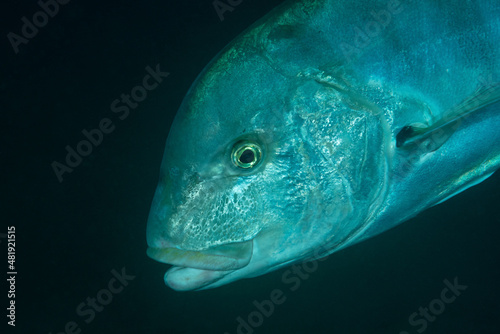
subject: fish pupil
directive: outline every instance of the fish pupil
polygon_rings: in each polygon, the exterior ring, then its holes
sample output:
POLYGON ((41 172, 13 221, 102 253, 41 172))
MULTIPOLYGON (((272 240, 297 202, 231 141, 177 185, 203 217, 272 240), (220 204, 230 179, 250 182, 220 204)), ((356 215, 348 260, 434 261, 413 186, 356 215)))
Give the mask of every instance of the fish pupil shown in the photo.
POLYGON ((255 158, 255 156, 254 152, 250 149, 245 149, 247 150, 244 150, 239 158, 239 161, 242 163, 246 164, 254 162, 255 158))

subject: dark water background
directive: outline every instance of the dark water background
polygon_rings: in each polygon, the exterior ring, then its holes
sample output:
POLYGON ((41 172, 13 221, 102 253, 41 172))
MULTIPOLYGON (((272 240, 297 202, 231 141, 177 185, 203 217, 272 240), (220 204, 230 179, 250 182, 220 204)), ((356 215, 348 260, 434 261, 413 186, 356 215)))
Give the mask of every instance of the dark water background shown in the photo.
POLYGON ((500 209, 500 175, 496 175, 480 185, 378 237, 330 256, 292 291, 293 285, 282 280, 285 269, 257 278, 239 281, 213 290, 182 293, 167 289, 162 279, 167 267, 146 257, 145 229, 149 207, 157 181, 164 143, 173 117, 191 83, 209 60, 235 36, 281 1, 245 0, 220 22, 210 0, 184 1, 137 1, 103 2, 74 0, 60 7, 59 13, 15 54, 6 36, 11 31, 20 34, 22 16, 30 18, 41 8, 34 2, 4 2, 0 11, 2 33, 0 72, 1 147, 1 216, 0 245, 3 271, 7 272, 6 226, 16 226, 16 328, 6 325, 7 289, 1 290, 2 333, 61 333, 72 320, 78 328, 73 333, 139 333, 166 334, 237 333, 238 316, 255 325, 259 320, 254 302, 267 300, 274 289, 282 290, 287 299, 255 328, 239 333, 328 333, 415 333, 423 327, 409 325, 408 316, 440 297, 446 279, 468 286, 426 329, 424 333, 500 333, 500 209), (59 183, 50 163, 65 160, 65 145, 73 147, 84 138, 81 131, 96 128, 103 118, 110 118, 116 127, 71 174, 65 174, 63 183, 59 183), (146 66, 157 66, 171 74, 122 121, 110 109, 111 102, 142 82, 146 66), (123 269, 133 277, 93 319, 78 314, 77 307, 89 297, 106 296, 113 269, 119 272, 123 269))

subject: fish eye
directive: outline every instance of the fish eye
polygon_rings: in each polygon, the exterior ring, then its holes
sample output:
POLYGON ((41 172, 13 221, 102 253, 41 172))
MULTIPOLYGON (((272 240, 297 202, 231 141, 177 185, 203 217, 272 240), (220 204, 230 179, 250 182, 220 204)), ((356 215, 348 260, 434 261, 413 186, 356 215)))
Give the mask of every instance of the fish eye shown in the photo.
POLYGON ((245 141, 240 141, 235 144, 232 150, 232 160, 234 165, 240 168, 247 169, 251 168, 257 165, 260 161, 262 156, 262 152, 260 147, 256 144, 251 142, 245 141))

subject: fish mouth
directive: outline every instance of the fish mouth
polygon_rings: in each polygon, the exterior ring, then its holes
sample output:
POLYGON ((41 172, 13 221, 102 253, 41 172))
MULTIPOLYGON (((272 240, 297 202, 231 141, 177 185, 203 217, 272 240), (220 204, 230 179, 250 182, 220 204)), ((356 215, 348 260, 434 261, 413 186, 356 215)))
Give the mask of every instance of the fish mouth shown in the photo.
POLYGON ((236 270, 244 267, 249 263, 253 253, 253 240, 248 241, 226 244, 199 251, 184 250, 173 247, 160 248, 148 247, 147 254, 150 258, 160 262, 173 265, 166 273, 164 278, 165 284, 175 290, 180 291, 194 290, 202 288, 219 280, 228 274, 236 270))

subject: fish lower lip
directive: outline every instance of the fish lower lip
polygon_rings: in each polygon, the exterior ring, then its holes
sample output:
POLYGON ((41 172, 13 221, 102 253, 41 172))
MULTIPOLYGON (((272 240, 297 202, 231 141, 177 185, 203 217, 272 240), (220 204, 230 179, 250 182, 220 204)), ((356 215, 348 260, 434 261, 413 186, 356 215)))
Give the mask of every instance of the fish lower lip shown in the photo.
POLYGON ((183 250, 171 247, 163 248, 155 248, 149 247, 146 254, 151 258, 160 262, 170 264, 179 267, 213 271, 225 271, 238 269, 247 265, 252 257, 253 240, 243 242, 228 244, 210 248, 206 250, 198 251, 183 250))
POLYGON ((205 270, 192 268, 172 267, 165 273, 164 280, 165 284, 176 291, 186 291, 199 289, 204 287, 219 280, 233 271, 219 271, 205 270))

